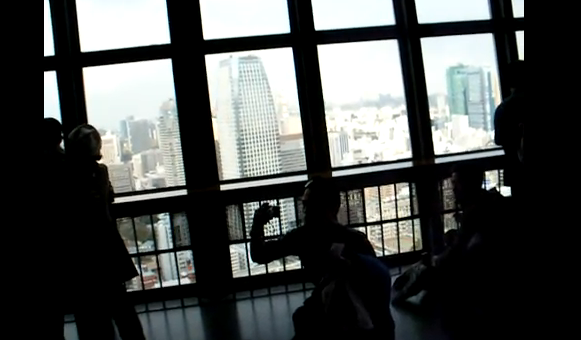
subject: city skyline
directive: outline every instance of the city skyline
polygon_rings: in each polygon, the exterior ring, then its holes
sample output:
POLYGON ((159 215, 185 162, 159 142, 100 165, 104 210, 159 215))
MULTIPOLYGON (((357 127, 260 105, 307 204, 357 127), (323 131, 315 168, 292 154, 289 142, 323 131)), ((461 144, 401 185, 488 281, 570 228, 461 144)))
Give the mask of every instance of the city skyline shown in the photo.
MULTIPOLYGON (((87 91, 87 102, 112 104, 94 107, 91 114, 96 124, 113 128, 119 118, 126 116, 129 107, 141 118, 153 118, 157 112, 151 112, 152 103, 147 100, 156 97, 155 102, 169 98, 175 98, 171 61, 162 61, 166 65, 156 65, 144 63, 144 67, 135 67, 131 64, 115 65, 114 70, 107 72, 107 67, 95 68, 93 79, 86 79, 87 91)), ((94 43, 94 49, 108 49, 170 42, 165 1, 153 0, 139 1, 133 0, 124 2, 87 0, 77 1, 83 46, 94 43), (111 29, 100 33, 102 20, 105 15, 112 16, 108 19, 111 29), (129 29, 126 22, 131 22, 134 29, 129 29)), ((356 60, 363 66, 358 73, 364 81, 356 77, 346 78, 344 84, 364 84, 378 94, 390 94, 403 97, 403 93, 390 93, 393 84, 401 84, 401 73, 381 70, 386 65, 400 65, 400 56, 396 53, 378 61, 375 56, 384 54, 381 46, 364 50, 354 49, 348 44, 342 44, 336 51, 337 61, 322 61, 322 79, 332 79, 333 75, 324 73, 324 69, 346 69, 343 60, 356 60), (396 75, 387 78, 369 77, 379 72, 396 75)), ((462 63, 496 67, 494 44, 484 44, 480 41, 468 42, 473 36, 464 36, 468 41, 460 51, 454 49, 454 43, 425 54, 426 62, 433 66, 425 68, 430 94, 445 93, 445 83, 433 79, 443 78, 442 71, 451 64, 462 63), (482 55, 493 56, 483 63, 478 57, 482 55)), ((263 28, 254 20, 237 19, 220 5, 234 3, 234 0, 220 1, 202 1, 205 30, 217 30, 218 36, 243 35, 240 26, 248 27, 256 34, 268 34, 282 31, 266 22, 263 28)), ((386 9, 385 3, 392 3, 388 0, 366 0, 356 23, 351 22, 353 6, 347 5, 330 7, 330 15, 315 15, 322 26, 364 26, 366 22, 374 23, 388 23, 390 19, 382 19, 381 10, 364 10, 370 8, 386 9), (340 25, 339 18, 345 18, 345 25, 340 25)), ((296 92, 291 49, 284 49, 284 53, 273 50, 271 56, 261 56, 272 81, 273 92, 285 94, 296 92), (283 53, 286 59, 282 64, 277 61, 283 53)), ((264 18, 288 17, 286 1, 254 0, 248 5, 264 18)), ((340 83, 329 82, 325 89, 327 101, 333 102, 346 97, 364 97, 366 93, 345 92, 340 83)), ((451 17, 472 19, 474 15, 466 11, 463 0, 449 0, 443 5, 451 17)), ((50 55, 54 52, 48 8, 45 0, 45 55, 50 55)), ((315 12, 326 12, 316 9, 331 6, 330 1, 320 1, 314 2, 315 12)), ((45 98, 56 91, 53 82, 45 83, 45 98), (47 92, 47 85, 52 88, 47 92)), ((47 108, 51 116, 58 116, 58 108, 53 100, 53 105, 47 108)), ((209 79, 213 79, 212 73, 217 67, 208 64, 209 79)), ((419 12, 428 2, 418 2, 419 12)), ((520 4, 514 8, 524 7, 524 0, 514 1, 520 4)))

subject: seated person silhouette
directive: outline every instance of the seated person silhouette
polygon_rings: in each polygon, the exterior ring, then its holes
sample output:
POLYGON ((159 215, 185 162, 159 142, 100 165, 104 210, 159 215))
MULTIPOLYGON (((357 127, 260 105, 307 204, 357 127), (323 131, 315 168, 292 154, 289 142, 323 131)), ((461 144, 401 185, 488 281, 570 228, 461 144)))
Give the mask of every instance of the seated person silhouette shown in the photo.
POLYGON ((339 224, 337 218, 340 207, 340 194, 329 179, 315 179, 307 184, 303 199, 304 207, 305 226, 297 228, 278 240, 265 241, 264 226, 277 216, 277 209, 266 204, 256 211, 252 232, 251 256, 255 263, 266 264, 290 256, 299 256, 307 274, 316 287, 311 298, 293 316, 297 340, 312 339, 394 339, 394 323, 390 310, 391 277, 388 269, 377 259, 373 248, 365 235, 339 224))

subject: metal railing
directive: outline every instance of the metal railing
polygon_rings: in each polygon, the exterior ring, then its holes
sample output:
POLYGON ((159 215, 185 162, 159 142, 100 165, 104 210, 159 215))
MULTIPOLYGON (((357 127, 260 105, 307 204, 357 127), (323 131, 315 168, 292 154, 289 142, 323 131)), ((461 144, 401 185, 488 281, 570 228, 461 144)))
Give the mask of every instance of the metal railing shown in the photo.
MULTIPOLYGON (((425 239, 426 229, 437 226, 425 225, 426 215, 417 193, 418 182, 427 177, 435 179, 440 188, 439 217, 444 231, 457 227, 454 217, 457 212, 450 180, 450 170, 455 163, 445 163, 433 165, 410 167, 387 171, 335 178, 342 194, 342 204, 338 220, 343 224, 359 230, 368 236, 378 256, 393 266, 411 264, 420 258, 422 252, 430 250, 428 245, 430 241, 425 239)), ((192 241, 204 226, 196 224, 196 219, 190 215, 192 196, 204 196, 210 193, 201 192, 183 196, 157 200, 117 204, 115 208, 119 230, 140 273, 139 277, 127 283, 128 290, 138 303, 176 299, 182 301, 177 306, 184 306, 186 297, 198 296, 199 285, 205 282, 199 279, 196 272, 196 263, 206 256, 192 241)), ((229 263, 224 261, 213 263, 230 273, 229 292, 235 297, 254 296, 308 289, 309 285, 305 279, 299 259, 290 257, 264 266, 252 263, 250 255, 250 228, 254 211, 263 203, 268 202, 281 207, 281 218, 273 221, 265 228, 267 238, 275 239, 302 225, 302 206, 301 199, 304 183, 284 183, 267 187, 252 187, 244 189, 214 192, 219 196, 223 221, 213 228, 225 228, 225 238, 210 240, 218 248, 229 252, 229 263)), ((495 157, 464 161, 477 163, 487 170, 487 188, 503 187, 502 157, 495 157)))

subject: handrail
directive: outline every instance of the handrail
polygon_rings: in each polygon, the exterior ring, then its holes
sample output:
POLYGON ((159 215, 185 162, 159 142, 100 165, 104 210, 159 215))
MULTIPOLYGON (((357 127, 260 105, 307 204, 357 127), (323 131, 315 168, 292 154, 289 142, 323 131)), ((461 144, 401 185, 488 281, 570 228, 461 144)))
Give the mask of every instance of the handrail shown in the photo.
MULTIPOLYGON (((156 198, 131 202, 114 204, 114 213, 117 218, 132 217, 151 214, 186 211, 190 202, 195 199, 204 197, 208 195, 219 195, 220 202, 227 205, 270 200, 301 196, 304 189, 304 182, 296 182, 286 183, 285 182, 264 187, 254 187, 222 191, 212 190, 193 192, 176 197, 156 198)), ((446 162, 435 164, 406 167, 400 169, 358 174, 340 177, 335 177, 336 184, 341 190, 345 191, 369 187, 409 182, 413 183, 427 175, 435 176, 435 179, 444 179, 448 177, 453 166, 457 164, 477 164, 486 171, 504 168, 504 156, 496 156, 484 158, 470 158, 457 162, 446 162)), ((279 180, 284 181, 285 177, 279 180)))

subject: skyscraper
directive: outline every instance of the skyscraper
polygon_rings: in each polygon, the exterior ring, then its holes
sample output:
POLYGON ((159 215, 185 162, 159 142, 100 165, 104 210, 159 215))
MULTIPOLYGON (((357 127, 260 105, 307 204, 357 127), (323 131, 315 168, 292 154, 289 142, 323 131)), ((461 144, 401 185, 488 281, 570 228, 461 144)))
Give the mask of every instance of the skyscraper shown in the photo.
POLYGON ((280 135, 274 99, 266 72, 261 59, 255 55, 245 57, 231 57, 221 62, 218 82, 219 88, 217 100, 218 124, 221 161, 221 166, 224 180, 244 178, 277 174, 281 172, 280 159, 280 135))
POLYGON ((329 132, 329 140, 331 159, 331 163, 333 167, 338 167, 343 165, 344 156, 350 152, 349 143, 349 137, 348 133, 344 131, 337 132, 329 132))
POLYGON ((119 138, 115 135, 108 132, 102 136, 102 147, 101 151, 102 155, 102 163, 107 164, 113 164, 121 162, 121 156, 120 143, 119 138))
POLYGON ((304 143, 302 134, 294 134, 290 135, 282 135, 280 141, 281 149, 280 153, 281 165, 281 169, 282 173, 305 171, 307 168, 304 143))
POLYGON ((447 83, 450 109, 451 115, 464 115, 469 117, 469 127, 486 131, 492 131, 491 110, 491 103, 495 103, 491 72, 486 70, 482 67, 469 66, 460 64, 447 69, 447 83))
POLYGON ((135 191, 135 182, 132 173, 131 164, 116 163, 118 164, 107 164, 111 183, 116 194, 125 193, 135 191))
POLYGON ((158 130, 159 144, 163 157, 163 161, 165 169, 166 182, 168 187, 185 186, 186 184, 183 159, 177 108, 175 101, 171 99, 162 104, 160 111, 158 130))
POLYGON ((127 119, 127 124, 128 138, 132 153, 137 154, 149 150, 153 147, 153 142, 151 124, 150 120, 143 119, 139 120, 127 119))

